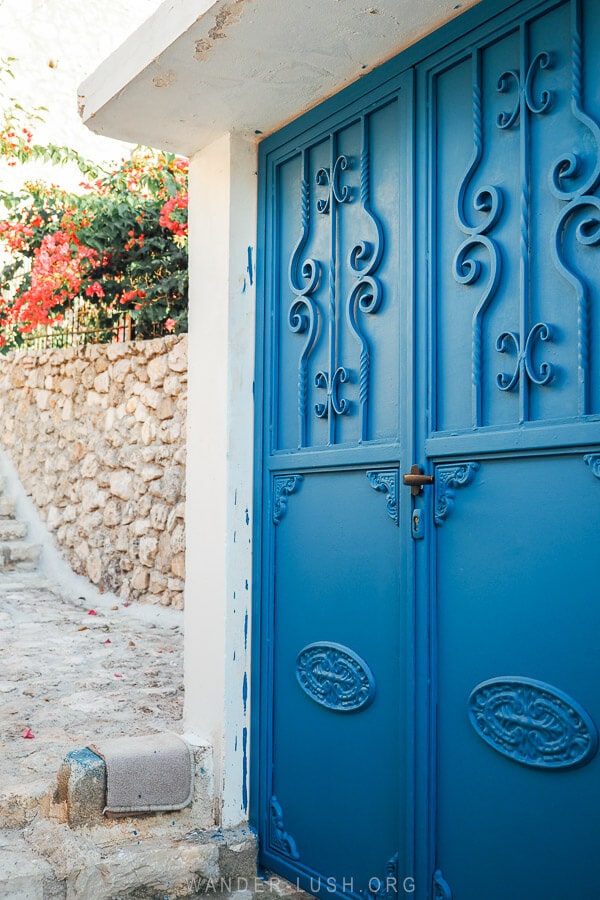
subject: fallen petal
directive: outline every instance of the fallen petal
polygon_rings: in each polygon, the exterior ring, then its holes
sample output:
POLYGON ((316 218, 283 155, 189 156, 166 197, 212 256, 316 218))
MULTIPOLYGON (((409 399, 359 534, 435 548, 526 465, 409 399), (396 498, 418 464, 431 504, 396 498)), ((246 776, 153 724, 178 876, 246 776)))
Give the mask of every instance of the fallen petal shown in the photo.
POLYGON ((88 613, 88 615, 93 615, 93 616, 97 615, 96 611, 94 609, 90 609, 88 613))
POLYGON ((31 730, 32 729, 28 727, 22 734, 22 738, 29 739, 33 739, 36 737, 35 736, 31 730))

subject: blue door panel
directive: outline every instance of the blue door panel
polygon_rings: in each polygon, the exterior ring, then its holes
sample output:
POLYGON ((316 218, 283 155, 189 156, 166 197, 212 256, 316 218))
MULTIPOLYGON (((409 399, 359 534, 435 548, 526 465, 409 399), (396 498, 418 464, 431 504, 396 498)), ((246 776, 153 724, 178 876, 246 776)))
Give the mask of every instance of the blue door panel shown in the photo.
POLYGON ((600 529, 600 483, 582 454, 482 461, 470 484, 457 491, 451 512, 436 533, 437 551, 438 723, 438 863, 457 900, 480 900, 483 883, 487 900, 542 898, 552 900, 600 892, 597 858, 597 837, 600 832, 600 760, 595 754, 594 733, 600 724, 600 657, 596 649, 600 625, 596 542, 600 529), (472 703, 476 686, 506 678, 508 683, 486 687, 483 701, 472 703), (583 708, 590 720, 588 724, 568 708, 583 708))
MULTIPOLYGON (((403 712, 399 703, 404 673, 403 635, 400 626, 405 587, 397 580, 399 529, 388 508, 387 493, 374 489, 365 470, 306 474, 297 486, 274 533, 274 646, 273 679, 278 689, 273 702, 272 793, 296 851, 290 855, 271 823, 270 851, 287 858, 296 857, 299 870, 348 884, 352 878, 354 891, 367 890, 371 878, 384 875, 387 861, 398 852, 397 840, 401 790, 399 761, 403 754, 403 712), (364 810, 378 823, 377 829, 366 835, 361 823, 364 810), (365 766, 373 767, 373 777, 364 779, 365 766)), ((386 469, 383 474, 397 484, 397 470, 386 469)))

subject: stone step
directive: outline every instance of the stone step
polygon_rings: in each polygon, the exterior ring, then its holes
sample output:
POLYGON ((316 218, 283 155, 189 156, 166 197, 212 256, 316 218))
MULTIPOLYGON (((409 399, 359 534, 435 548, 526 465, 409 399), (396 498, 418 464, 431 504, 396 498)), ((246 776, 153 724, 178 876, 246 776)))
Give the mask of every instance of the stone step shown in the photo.
POLYGON ((49 862, 38 855, 27 842, 20 831, 8 830, 0 830, 0 900, 47 900, 64 896, 64 892, 59 894, 60 885, 57 885, 53 870, 49 862))
POLYGON ((13 498, 0 495, 0 519, 13 519, 15 516, 16 506, 15 501, 13 498))
POLYGON ((15 541, 20 540, 26 537, 28 529, 27 523, 11 519, 0 519, 0 542, 9 541, 15 541))
POLYGON ((22 541, 2 541, 0 544, 0 571, 11 571, 15 570, 26 571, 34 571, 39 565, 41 554, 41 548, 38 544, 22 541))

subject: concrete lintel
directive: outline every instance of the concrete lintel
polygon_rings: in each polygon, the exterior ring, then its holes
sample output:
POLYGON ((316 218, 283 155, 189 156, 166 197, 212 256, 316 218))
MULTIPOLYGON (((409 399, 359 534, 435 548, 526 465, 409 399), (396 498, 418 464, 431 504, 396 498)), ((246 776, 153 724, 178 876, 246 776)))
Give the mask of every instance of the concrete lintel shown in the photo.
POLYGON ((292 3, 279 0, 168 0, 80 86, 79 109, 86 126, 99 134, 167 149, 190 156, 226 133, 268 134, 447 21, 481 0, 374 0, 373 4, 355 0, 301 0, 292 3))

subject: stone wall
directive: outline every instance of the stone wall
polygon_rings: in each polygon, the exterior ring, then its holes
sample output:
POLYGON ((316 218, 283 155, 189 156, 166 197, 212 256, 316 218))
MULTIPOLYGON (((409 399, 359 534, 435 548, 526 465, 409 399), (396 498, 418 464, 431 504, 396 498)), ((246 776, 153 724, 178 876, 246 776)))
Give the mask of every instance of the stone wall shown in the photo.
POLYGON ((142 600, 182 608, 185 570, 185 429, 187 394, 187 336, 170 336, 148 341, 12 353, 0 359, 0 391, 1 441, 18 470, 22 483, 38 508, 62 554, 76 573, 85 575, 101 590, 109 590, 128 600, 142 600))

